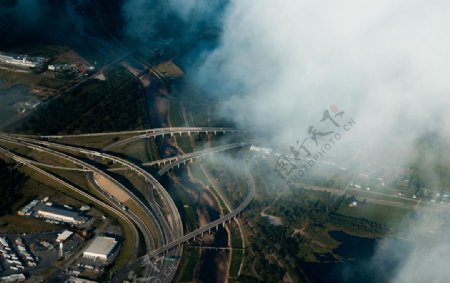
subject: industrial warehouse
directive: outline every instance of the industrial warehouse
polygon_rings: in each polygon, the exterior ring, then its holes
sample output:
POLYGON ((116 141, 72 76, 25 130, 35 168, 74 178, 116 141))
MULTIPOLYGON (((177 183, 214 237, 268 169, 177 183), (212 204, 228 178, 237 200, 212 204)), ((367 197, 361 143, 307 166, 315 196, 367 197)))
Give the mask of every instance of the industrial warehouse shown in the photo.
POLYGON ((86 222, 87 218, 79 215, 81 214, 78 212, 67 209, 60 208, 53 206, 41 205, 36 209, 37 211, 36 216, 45 218, 58 221, 74 224, 82 224, 86 222))
POLYGON ((18 67, 32 68, 36 68, 41 66, 47 61, 45 58, 39 57, 30 57, 26 55, 16 55, 16 56, 8 54, 2 53, 0 51, 0 63, 1 63, 18 67))
POLYGON ((78 210, 66 205, 64 206, 56 205, 52 202, 48 202, 48 197, 43 200, 34 200, 17 212, 19 215, 26 216, 32 216, 40 218, 44 218, 51 222, 60 222, 78 225, 86 223, 89 219, 89 217, 85 216, 82 211, 78 210))
POLYGON ((117 245, 117 240, 111 237, 101 236, 97 236, 94 240, 89 246, 83 253, 83 257, 85 258, 97 260, 98 259, 105 261, 109 260, 117 245))

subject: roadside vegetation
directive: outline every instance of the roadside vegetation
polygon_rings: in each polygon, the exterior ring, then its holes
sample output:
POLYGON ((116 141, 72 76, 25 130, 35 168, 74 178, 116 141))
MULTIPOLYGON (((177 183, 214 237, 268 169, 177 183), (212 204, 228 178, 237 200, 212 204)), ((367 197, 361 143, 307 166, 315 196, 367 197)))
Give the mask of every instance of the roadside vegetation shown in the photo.
POLYGON ((115 67, 105 71, 106 81, 90 79, 78 86, 67 92, 62 94, 24 118, 9 126, 7 130, 11 131, 29 134, 64 134, 130 130, 143 128, 146 120, 146 116, 143 90, 139 82, 123 67, 115 67))
POLYGON ((14 166, 9 165, 4 161, 0 159, 0 196, 0 216, 4 215, 8 213, 13 213, 12 209, 15 202, 17 201, 23 196, 22 191, 22 187, 26 179, 25 175, 22 174, 13 167, 14 166))

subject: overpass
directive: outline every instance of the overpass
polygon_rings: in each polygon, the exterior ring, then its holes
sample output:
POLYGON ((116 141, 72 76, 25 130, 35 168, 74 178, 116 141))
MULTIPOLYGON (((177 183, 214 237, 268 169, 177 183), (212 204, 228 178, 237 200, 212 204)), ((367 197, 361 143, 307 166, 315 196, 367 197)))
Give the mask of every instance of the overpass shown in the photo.
MULTIPOLYGON (((25 138, 20 138, 20 140, 26 140, 31 142, 35 144, 39 144, 45 146, 45 149, 52 151, 47 147, 52 147, 59 148, 64 150, 73 151, 92 157, 98 157, 110 160, 121 165, 143 177, 145 181, 150 183, 153 189, 157 190, 159 194, 163 196, 163 200, 166 207, 168 207, 174 216, 172 223, 177 225, 177 228, 182 230, 181 219, 178 212, 176 206, 170 196, 167 192, 154 177, 143 169, 136 165, 128 161, 118 157, 112 155, 91 150, 83 148, 76 147, 43 141, 34 140, 25 138)), ((93 171, 100 171, 100 170, 91 165, 86 163, 86 167, 93 171)), ((66 155, 66 158, 71 159, 79 160, 67 155, 66 155)), ((166 232, 171 235, 173 230, 169 229, 166 232)), ((161 213, 159 216, 164 217, 161 213)))
MULTIPOLYGON (((128 224, 132 230, 134 235, 135 239, 139 239, 139 235, 134 225, 126 215, 124 212, 119 209, 113 207, 103 202, 91 195, 77 188, 54 175, 37 167, 30 162, 26 159, 22 157, 16 155, 0 145, 0 152, 14 160, 18 163, 28 167, 33 170, 49 178, 66 187, 85 198, 91 201, 101 207, 107 210, 112 212, 128 224)), ((139 241, 136 241, 133 246, 134 254, 136 254, 139 245, 139 241)), ((140 225, 136 224, 138 227, 140 225)))
POLYGON ((192 157, 199 158, 218 152, 223 151, 242 146, 248 145, 251 143, 231 143, 233 144, 229 144, 221 146, 214 147, 181 155, 174 156, 148 162, 141 164, 144 166, 157 166, 166 165, 166 163, 170 164, 179 160, 186 159, 190 160, 195 158, 190 158, 192 157))
MULTIPOLYGON (((179 246, 184 243, 198 236, 211 231, 211 229, 216 228, 220 225, 230 221, 243 211, 253 198, 255 190, 255 185, 252 177, 248 171, 246 173, 249 179, 248 185, 249 187, 249 193, 241 204, 231 212, 224 216, 192 232, 182 235, 182 228, 181 220, 175 220, 174 232, 178 232, 176 228, 181 227, 181 233, 174 233, 175 240, 174 240, 167 244, 152 251, 131 265, 127 269, 127 271, 139 266, 139 265, 144 266, 148 264, 148 260, 179 246)), ((166 204, 175 209, 178 214, 178 211, 173 201, 165 190, 153 176, 138 166, 130 162, 114 156, 105 153, 101 153, 85 149, 80 149, 75 147, 41 141, 36 141, 34 142, 48 146, 58 147, 67 150, 74 150, 81 153, 108 159, 118 163, 138 173, 138 175, 143 176, 145 180, 150 182, 159 192, 163 192, 168 198, 170 204, 166 204)), ((122 278, 126 275, 121 273, 122 278)))
MULTIPOLYGON (((250 145, 252 143, 246 142, 242 143, 234 143, 215 147, 182 155, 179 155, 144 163, 140 164, 143 166, 159 166, 169 164, 160 170, 162 171, 157 174, 161 175, 165 174, 176 166, 178 167, 182 164, 202 158, 211 154, 239 147, 250 145), (172 166, 171 164, 175 162, 178 162, 172 166)), ((68 171, 91 172, 92 170, 86 168, 78 167, 71 167, 56 165, 54 165, 33 160, 29 160, 29 162, 37 166, 41 167, 45 167, 53 169, 64 170, 68 171)), ((105 170, 112 171, 119 171, 128 170, 128 167, 120 167, 118 168, 110 168, 105 170)), ((28 146, 34 150, 42 151, 41 149, 36 147, 28 146)))
MULTIPOLYGON (((33 148, 65 159, 70 161, 88 170, 96 173, 101 175, 105 178, 119 187, 130 196, 132 200, 136 202, 146 213, 150 218, 153 223, 159 223, 156 219, 153 214, 145 204, 130 191, 120 183, 99 169, 93 166, 78 159, 60 152, 56 151, 37 145, 28 143, 22 139, 18 140, 13 139, 6 137, 1 136, 0 138, 4 141, 18 145, 25 146, 33 149, 33 148)), ((143 233, 145 239, 146 245, 150 249, 153 245, 153 239, 150 238, 151 233, 147 225, 140 226, 140 228, 143 233)), ((145 223, 142 219, 139 218, 140 222, 145 223)), ((122 206, 122 204, 119 205, 122 206)))
MULTIPOLYGON (((102 171, 91 165, 69 155, 38 145, 40 143, 47 143, 33 140, 26 138, 20 138, 14 139, 0 135, 1 139, 18 145, 27 146, 31 148, 35 148, 37 150, 46 152, 69 160, 80 166, 82 166, 109 179, 118 185, 132 197, 132 199, 139 203, 141 208, 144 209, 151 218, 153 223, 157 223, 159 225, 152 225, 165 231, 158 233, 158 235, 163 235, 162 239, 159 238, 160 246, 173 240, 172 232, 166 222, 163 215, 159 210, 158 206, 155 201, 154 204, 153 209, 158 212, 158 220, 153 214, 143 203, 124 187, 114 179, 110 177, 102 171), (26 141, 34 142, 38 144, 31 144, 26 141)), ((140 228, 145 239, 146 245, 149 249, 154 246, 154 243, 149 229, 145 224, 140 228)), ((146 268, 145 274, 149 275, 150 270, 148 265, 146 268)), ((181 250, 176 248, 177 256, 181 256, 181 250)), ((56 145, 58 144, 48 143, 47 144, 56 145)), ((111 197, 107 192, 105 195, 111 197)), ((121 207, 122 203, 118 202, 121 207)), ((133 211, 127 210, 131 213, 133 211)))
POLYGON ((244 142, 245 143, 234 143, 222 146, 212 148, 204 150, 183 155, 179 156, 172 157, 143 164, 144 165, 151 165, 158 164, 156 165, 165 164, 167 161, 169 164, 165 166, 160 170, 158 171, 158 175, 162 176, 168 172, 175 167, 178 167, 196 159, 199 159, 205 156, 222 151, 244 146, 252 144, 244 142))
MULTIPOLYGON (((159 248, 154 250, 131 264, 130 268, 143 267, 150 263, 150 260, 161 255, 174 248, 199 236, 203 236, 205 233, 209 233, 212 229, 216 228, 217 229, 219 225, 224 225, 228 222, 235 218, 246 208, 253 198, 255 191, 255 184, 253 178, 246 168, 244 173, 248 176, 248 181, 249 191, 243 202, 236 208, 229 213, 222 217, 216 220, 209 223, 208 224, 182 236, 171 242, 159 248)), ((114 282, 121 282, 124 278, 125 274, 119 273, 113 281, 114 282)))
MULTIPOLYGON (((178 210, 170 196, 153 176, 138 166, 120 158, 107 154, 101 153, 94 151, 61 144, 35 140, 24 137, 18 137, 12 140, 17 139, 16 143, 29 144, 26 142, 32 143, 31 146, 47 152, 51 152, 61 157, 71 160, 76 164, 101 174, 104 173, 95 167, 87 163, 85 163, 69 155, 49 149, 48 147, 53 147, 73 151, 91 156, 101 157, 123 165, 135 172, 140 176, 143 176, 145 180, 151 184, 153 188, 159 192, 162 196, 162 200, 169 209, 170 216, 169 220, 172 225, 172 230, 168 225, 156 202, 153 202, 153 208, 158 217, 155 218, 153 215, 144 204, 138 199, 136 200, 141 203, 142 208, 148 211, 153 218, 159 219, 159 223, 164 235, 166 243, 172 241, 174 238, 179 237, 183 234, 183 228, 178 210)), ((1 136, 5 139, 11 139, 11 136, 1 136)), ((180 252, 179 248, 176 252, 180 252)))
POLYGON ((103 148, 104 152, 110 150, 123 144, 129 143, 138 140, 148 138, 155 138, 159 136, 163 137, 166 135, 170 135, 170 136, 187 134, 189 137, 191 134, 195 134, 206 133, 204 134, 215 133, 213 134, 222 133, 224 134, 229 133, 234 133, 241 132, 241 130, 230 128, 195 127, 175 127, 173 128, 164 128, 147 130, 143 132, 139 132, 137 135, 120 140, 114 143, 103 148))
MULTIPOLYGON (((153 189, 157 190, 162 196, 166 206, 172 211, 175 216, 173 223, 177 223, 178 226, 181 222, 181 219, 178 212, 176 206, 168 193, 152 175, 140 167, 128 161, 118 157, 105 153, 94 151, 92 150, 54 143, 44 141, 30 140, 31 143, 43 145, 47 147, 53 147, 62 149, 70 151, 73 151, 87 155, 91 157, 98 157, 113 161, 114 162, 120 164, 130 170, 138 174, 139 176, 144 177, 144 180, 152 185, 153 189)), ((87 164, 90 169, 100 171, 94 167, 94 166, 87 164)), ((66 156, 70 159, 74 159, 72 156, 66 156)))
MULTIPOLYGON (((182 244, 215 228, 228 222, 237 217, 251 201, 255 191, 255 185, 252 176, 247 172, 249 179, 248 183, 249 189, 249 193, 241 204, 235 209, 226 215, 192 232, 183 235, 183 228, 179 214, 177 209, 171 198, 165 190, 153 176, 140 167, 126 160, 108 154, 87 149, 43 141, 30 139, 24 136, 15 138, 19 144, 29 142, 41 150, 54 151, 47 147, 54 147, 64 150, 68 150, 94 157, 94 156, 104 158, 120 164, 131 170, 141 176, 154 187, 152 188, 158 191, 163 197, 162 199, 164 203, 174 213, 167 219, 171 222, 173 230, 172 240, 150 252, 145 256, 136 261, 120 272, 118 278, 124 278, 126 272, 140 266, 144 266, 149 264, 149 260, 174 249, 178 250, 182 244)), ((178 165, 177 162, 183 163, 183 161, 190 160, 209 153, 229 149, 235 147, 246 145, 241 142, 186 155, 177 161, 173 162, 172 167, 178 165)), ((88 164, 75 163, 86 169, 93 171, 100 170, 88 164)), ((74 161, 81 162, 78 159, 60 152, 56 152, 63 155, 67 159, 74 161)), ((164 215, 157 215, 159 216, 164 218, 164 215)))
POLYGON ((112 136, 129 135, 133 135, 142 138, 149 136, 161 136, 179 134, 185 134, 212 133, 216 134, 219 133, 232 133, 245 132, 245 130, 237 129, 233 128, 215 127, 168 127, 164 128, 154 128, 128 131, 112 132, 91 133, 83 134, 59 135, 28 135, 4 133, 11 136, 20 137, 30 138, 51 139, 77 138, 82 137, 95 137, 112 136))

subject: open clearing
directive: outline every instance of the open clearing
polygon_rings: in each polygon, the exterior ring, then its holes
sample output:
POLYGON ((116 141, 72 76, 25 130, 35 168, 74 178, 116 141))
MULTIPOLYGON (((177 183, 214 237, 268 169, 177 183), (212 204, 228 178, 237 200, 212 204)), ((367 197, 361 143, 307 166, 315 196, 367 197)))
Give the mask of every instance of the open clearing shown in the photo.
POLYGON ((113 183, 109 180, 98 174, 94 173, 94 178, 97 183, 101 187, 110 194, 114 196, 116 198, 121 202, 123 203, 129 200, 131 200, 130 196, 119 187, 115 184, 113 183))

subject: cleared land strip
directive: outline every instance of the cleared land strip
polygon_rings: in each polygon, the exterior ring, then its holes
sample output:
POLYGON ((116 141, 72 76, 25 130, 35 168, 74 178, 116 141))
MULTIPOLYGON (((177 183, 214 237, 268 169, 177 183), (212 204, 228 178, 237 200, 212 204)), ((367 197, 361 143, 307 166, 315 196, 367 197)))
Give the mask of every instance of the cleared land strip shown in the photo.
POLYGON ((121 202, 124 203, 132 199, 131 198, 131 197, 116 184, 103 176, 95 172, 94 171, 93 177, 95 182, 104 190, 111 195, 112 195, 121 202))

